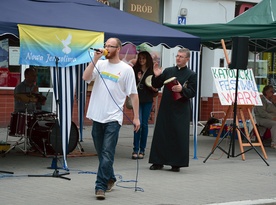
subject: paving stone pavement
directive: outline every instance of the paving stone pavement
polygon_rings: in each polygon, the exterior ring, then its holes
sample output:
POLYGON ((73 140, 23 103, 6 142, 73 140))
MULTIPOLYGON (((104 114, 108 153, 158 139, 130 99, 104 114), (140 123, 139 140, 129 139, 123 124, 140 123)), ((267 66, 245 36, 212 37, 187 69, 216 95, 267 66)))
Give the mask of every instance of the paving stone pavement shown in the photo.
MULTIPOLYGON (((121 127, 116 153, 114 167, 117 178, 117 182, 112 191, 106 194, 106 199, 100 202, 95 198, 94 187, 98 163, 97 156, 67 157, 68 171, 64 170, 62 158, 58 158, 58 172, 71 180, 67 180, 59 177, 53 177, 56 169, 49 169, 52 165, 53 159, 41 156, 35 156, 30 153, 26 154, 19 149, 20 144, 3 157, 0 157, 0 171, 6 171, 15 172, 12 174, 0 173, 0 198, 1 204, 15 205, 19 204, 50 205, 65 205, 77 204, 81 205, 96 204, 117 204, 124 205, 128 204, 157 205, 180 205, 235 204, 276 204, 276 150, 266 147, 268 158, 264 161, 254 149, 245 153, 245 160, 242 160, 241 156, 229 157, 218 148, 207 158, 215 141, 215 137, 197 135, 197 148, 195 149, 194 136, 191 135, 190 146, 190 167, 181 169, 178 173, 169 171, 170 167, 166 165, 163 170, 149 171, 148 156, 152 138, 153 126, 150 124, 147 148, 145 158, 141 160, 131 160, 133 131, 132 126, 125 125, 121 127), (265 161, 269 164, 267 167, 265 161)), ((82 146, 85 154, 96 154, 91 137, 91 127, 84 127, 82 146)), ((229 145, 229 139, 225 138, 219 146, 228 151, 229 145)), ((0 128, 0 141, 6 139, 7 128, 0 128)), ((239 155, 239 147, 236 141, 235 148, 235 155, 239 155)), ((262 155, 258 146, 254 148, 262 155)))

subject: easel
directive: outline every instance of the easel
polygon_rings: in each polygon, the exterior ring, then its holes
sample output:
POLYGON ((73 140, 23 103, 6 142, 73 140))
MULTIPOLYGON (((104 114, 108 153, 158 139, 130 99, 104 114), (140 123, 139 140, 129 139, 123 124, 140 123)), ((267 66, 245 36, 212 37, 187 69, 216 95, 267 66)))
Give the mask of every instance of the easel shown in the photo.
POLYGON ((232 59, 235 62, 230 64, 226 50, 225 44, 222 38, 221 41, 223 49, 226 59, 227 63, 231 69, 237 69, 235 74, 236 78, 235 80, 236 84, 235 89, 235 98, 232 104, 228 108, 227 112, 211 152, 209 154, 203 162, 205 163, 207 160, 215 150, 217 148, 221 149, 225 153, 230 157, 236 157, 242 155, 242 159, 245 160, 244 153, 254 149, 259 156, 260 156, 267 166, 269 165, 264 158, 265 157, 267 160, 267 156, 261 140, 253 119, 251 112, 253 105, 243 104, 245 105, 238 105, 238 92, 240 69, 246 68, 248 62, 243 60, 245 59, 248 60, 248 37, 233 37, 233 42, 235 50, 235 55, 232 54, 232 59), (218 142, 224 128, 226 120, 229 117, 230 111, 233 111, 233 122, 230 130, 232 130, 231 138, 228 152, 227 152, 219 146, 225 137, 226 137, 227 133, 221 138, 220 142, 218 142), (257 137, 258 143, 252 143, 250 137, 248 129, 246 123, 243 109, 247 112, 250 117, 250 120, 252 124, 257 137), (235 137, 236 133, 238 135, 238 139, 240 147, 241 153, 235 156, 235 137), (241 130, 238 124, 238 116, 240 116, 244 127, 245 133, 241 132, 241 130), (263 151, 264 157, 262 156, 254 146, 260 146, 263 151), (239 50, 244 52, 238 54, 238 48, 237 48, 240 43, 244 46, 239 50), (244 56, 242 63, 237 61, 238 56, 244 56), (243 134, 244 138, 248 143, 243 143, 241 133, 243 134), (249 149, 244 151, 244 147, 248 147, 252 147, 249 149), (232 154, 229 153, 232 147, 232 154), (243 54, 246 52, 247 56, 243 54), (238 41, 242 38, 243 40, 238 41))
MULTIPOLYGON (((237 156, 241 155, 242 156, 242 160, 245 160, 245 156, 244 153, 253 149, 263 158, 258 152, 255 148, 254 146, 258 146, 261 147, 262 152, 265 159, 267 159, 267 155, 261 139, 258 131, 253 118, 251 111, 254 105, 237 105, 237 116, 235 121, 237 128, 238 126, 237 132, 238 140, 240 148, 241 153, 237 156), (249 116, 250 121, 253 126, 254 131, 256 135, 256 142, 251 142, 249 131, 246 124, 246 120, 244 114, 246 112, 249 116), (239 119, 238 121, 239 116, 242 121, 245 133, 242 133, 241 132, 238 125, 239 119), (245 138, 246 136, 247 142, 243 142, 241 133, 245 138), (251 147, 251 148, 245 151, 243 147, 251 147)), ((231 116, 230 115, 234 108, 232 104, 231 106, 229 106, 225 117, 222 122, 222 125, 217 136, 213 146, 211 154, 212 153, 213 153, 215 149, 219 144, 218 143, 225 125, 226 123, 227 118, 231 116)))

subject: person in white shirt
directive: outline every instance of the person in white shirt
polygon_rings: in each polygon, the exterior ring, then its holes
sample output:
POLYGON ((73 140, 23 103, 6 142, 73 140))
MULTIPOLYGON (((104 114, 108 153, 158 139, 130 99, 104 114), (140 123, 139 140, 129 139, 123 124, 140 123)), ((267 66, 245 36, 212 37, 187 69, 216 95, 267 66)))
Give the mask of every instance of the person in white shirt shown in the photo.
POLYGON ((116 181, 113 167, 115 151, 118 139, 120 127, 121 127, 123 119, 123 108, 126 96, 130 96, 133 107, 133 119, 134 131, 138 131, 140 127, 139 114, 139 100, 136 86, 136 82, 134 72, 131 66, 120 60, 119 53, 122 46, 121 41, 116 38, 109 38, 106 42, 104 48, 106 49, 100 49, 94 53, 94 60, 88 65, 83 74, 83 79, 89 83, 93 80, 94 82, 86 117, 93 121, 92 134, 94 145, 98 155, 99 163, 95 188, 96 199, 105 199, 105 192, 110 191, 116 181), (106 60, 100 60, 104 53, 106 60))

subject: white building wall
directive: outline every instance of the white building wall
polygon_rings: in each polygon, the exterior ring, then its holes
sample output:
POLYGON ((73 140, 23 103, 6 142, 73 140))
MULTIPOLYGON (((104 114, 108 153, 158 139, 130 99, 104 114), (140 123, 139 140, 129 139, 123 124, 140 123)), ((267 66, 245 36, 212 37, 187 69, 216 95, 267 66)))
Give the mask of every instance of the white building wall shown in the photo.
POLYGON ((225 23, 233 19, 235 11, 235 1, 225 1, 203 0, 196 0, 198 1, 190 0, 165 0, 164 5, 165 10, 164 21, 165 23, 178 24, 177 18, 180 14, 181 8, 187 8, 186 24, 200 24, 221 23, 225 23))
POLYGON ((210 97, 214 95, 212 94, 217 92, 215 86, 212 75, 211 71, 211 67, 214 67, 219 65, 214 65, 214 60, 215 62, 216 54, 219 52, 209 52, 208 50, 204 49, 202 52, 202 56, 204 56, 204 59, 209 59, 202 63, 202 76, 204 76, 201 81, 201 97, 210 97))
MULTIPOLYGON (((180 13, 181 8, 187 8, 186 24, 201 24, 222 23, 226 23, 233 19, 235 14, 235 10, 236 0, 172 0, 164 0, 164 23, 177 24, 180 13)), ((219 67, 220 58, 224 58, 224 64, 226 67, 226 62, 223 50, 219 49, 211 50, 203 46, 202 53, 202 62, 201 60, 202 68, 201 93, 201 97, 212 97, 213 93, 217 93, 211 73, 211 67, 219 67)), ((175 52, 175 50, 173 51, 166 52, 165 56, 162 56, 164 60, 163 68, 169 62, 170 67, 175 62, 175 58, 173 54, 169 54, 169 52, 175 52)), ((258 3, 262 0, 242 0, 242 2, 258 3)), ((232 51, 228 50, 228 56, 231 61, 231 52, 232 51)))

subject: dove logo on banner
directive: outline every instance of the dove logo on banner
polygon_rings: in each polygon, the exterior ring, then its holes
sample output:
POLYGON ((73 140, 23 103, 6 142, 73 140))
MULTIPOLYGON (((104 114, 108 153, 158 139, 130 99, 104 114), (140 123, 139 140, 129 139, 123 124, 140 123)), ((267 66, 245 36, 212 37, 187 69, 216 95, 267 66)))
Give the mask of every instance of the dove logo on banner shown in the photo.
POLYGON ((70 33, 67 38, 63 40, 60 40, 58 36, 56 34, 56 37, 63 45, 62 53, 63 51, 65 54, 69 54, 71 52, 71 48, 69 46, 71 43, 72 36, 70 33))
POLYGON ((20 50, 20 54, 19 63, 26 65, 51 66, 56 66, 56 56, 58 59, 58 67, 65 67, 77 65, 89 62, 91 61, 88 50, 92 47, 97 48, 102 48, 104 44, 104 32, 99 32, 87 31, 72 29, 34 26, 26 25, 19 24, 20 50))

